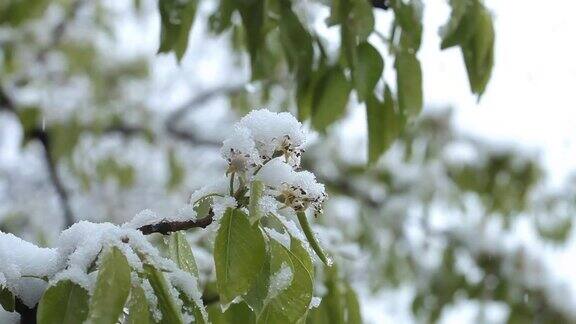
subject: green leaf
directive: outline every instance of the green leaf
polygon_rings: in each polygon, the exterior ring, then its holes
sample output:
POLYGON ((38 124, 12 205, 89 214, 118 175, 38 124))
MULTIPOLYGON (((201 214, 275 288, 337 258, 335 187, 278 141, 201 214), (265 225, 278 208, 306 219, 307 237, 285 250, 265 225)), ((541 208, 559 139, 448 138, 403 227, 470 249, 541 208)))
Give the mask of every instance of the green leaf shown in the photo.
POLYGON ((346 306, 344 297, 337 273, 337 267, 332 267, 327 269, 326 270, 325 275, 326 277, 325 284, 327 291, 327 293, 322 300, 322 304, 325 304, 327 312, 327 316, 329 319, 329 323, 338 324, 347 324, 346 319, 346 306))
POLYGON ((441 49, 445 49, 451 47, 464 43, 472 36, 475 30, 477 17, 478 17, 475 13, 480 5, 478 1, 474 0, 451 0, 450 5, 452 9, 451 15, 449 21, 442 28, 441 32, 442 36, 441 49))
POLYGON ((250 188, 249 218, 250 222, 252 225, 262 217, 262 213, 259 205, 262 195, 264 191, 264 182, 256 180, 251 183, 250 188))
POLYGON ((291 8, 292 2, 288 0, 279 0, 280 8, 280 14, 282 18, 279 20, 280 34, 280 40, 285 52, 289 67, 295 73, 299 83, 308 79, 310 74, 313 60, 313 53, 312 38, 309 32, 304 27, 296 15, 291 8))
POLYGON ((13 312, 15 308, 15 298, 13 294, 5 287, 0 286, 0 305, 5 310, 9 312, 13 312))
POLYGON ((346 284, 346 290, 345 297, 347 309, 347 324, 361 324, 362 320, 358 298, 355 292, 349 284, 346 284))
POLYGON ((241 302, 239 303, 235 303, 229 306, 225 312, 222 312, 220 305, 215 304, 208 307, 209 317, 212 324, 234 324, 238 323, 245 324, 255 323, 256 320, 254 312, 252 311, 246 303, 241 302))
POLYGON ((88 315, 89 296, 87 291, 78 285, 68 280, 58 281, 55 285, 49 287, 44 293, 38 305, 37 320, 39 324, 51 324, 55 323, 62 324, 72 324, 83 323, 88 315))
POLYGON ((151 323, 151 316, 147 300, 144 291, 142 287, 138 285, 132 287, 127 307, 128 307, 128 313, 127 324, 146 324, 151 323))
POLYGON ((263 235, 260 229, 256 226, 251 226, 246 214, 239 210, 235 209, 228 209, 221 220, 215 242, 214 255, 217 283, 221 301, 225 304, 230 302, 236 297, 245 294, 250 288, 264 264, 265 254, 265 243, 263 235))
POLYGON ((421 4, 420 0, 411 0, 408 2, 401 0, 396 0, 391 2, 395 15, 395 23, 401 28, 400 43, 401 48, 414 54, 420 47, 422 35, 422 21, 421 4))
POLYGON ((289 266, 292 273, 292 279, 288 287, 282 290, 274 297, 267 301, 264 309, 258 319, 258 323, 294 323, 303 317, 306 313, 312 298, 313 283, 311 274, 307 268, 311 261, 309 254, 303 254, 301 250, 297 247, 297 254, 287 249, 279 243, 274 240, 270 240, 271 254, 271 273, 276 274, 282 267, 289 266))
POLYGON ((122 312, 130 291, 131 281, 130 275, 131 270, 126 258, 123 254, 117 247, 113 247, 104 257, 99 269, 98 275, 94 292, 91 298, 89 315, 87 323, 100 324, 113 324, 117 322, 122 312))
MULTIPOLYGON (((314 96, 316 91, 316 87, 318 83, 323 77, 327 71, 326 62, 327 58, 323 54, 320 58, 320 61, 316 69, 312 71, 308 79, 298 81, 296 97, 298 109, 298 118, 300 121, 304 121, 310 118, 313 112, 314 108, 314 96)), ((319 43, 319 48, 321 45, 319 43)))
POLYGON ((312 121, 312 125, 319 131, 325 132, 326 128, 344 115, 347 105, 351 89, 350 85, 343 72, 340 68, 335 66, 329 69, 325 75, 318 82, 314 95, 314 99, 312 121))
POLYGON ((237 0, 236 2, 242 21, 244 28, 247 46, 250 57, 252 73, 252 79, 256 80, 262 77, 264 74, 261 67, 261 58, 263 50, 265 36, 264 31, 264 0, 237 0))
POLYGON ((198 324, 202 324, 207 323, 208 319, 202 309, 205 305, 199 305, 187 295, 182 291, 179 290, 179 297, 183 303, 183 308, 194 316, 194 323, 198 324))
POLYGON ((462 50, 472 92, 480 96, 484 93, 487 84, 491 76, 494 59, 494 46, 495 36, 491 16, 485 8, 480 8, 478 15, 477 28, 475 33, 467 43, 462 46, 462 50))
POLYGON ((401 112, 397 111, 393 97, 389 87, 385 86, 384 102, 380 102, 373 94, 366 103, 367 113, 368 135, 368 159, 369 163, 373 163, 377 161, 379 157, 383 154, 400 134, 404 126, 405 122, 401 112))
POLYGON ((196 262, 191 248, 186 238, 185 233, 181 231, 177 231, 169 236, 168 240, 168 250, 170 258, 176 263, 179 268, 190 273, 196 278, 198 278, 198 271, 196 262))
POLYGON ((185 170, 181 163, 178 160, 175 150, 171 149, 168 153, 168 164, 170 173, 169 179, 167 183, 167 187, 170 191, 176 189, 182 185, 185 175, 185 170))
POLYGON ((462 51, 468 75, 471 91, 479 96, 482 95, 491 76, 494 58, 494 43, 495 39, 493 23, 491 15, 479 0, 452 0, 450 3, 452 10, 450 19, 443 29, 441 48, 443 49, 455 46, 460 46, 462 51))
POLYGON ((320 245, 315 235, 314 234, 306 215, 304 212, 298 212, 297 214, 298 220, 303 231, 310 245, 314 251, 318 256, 323 263, 328 266, 331 266, 331 261, 326 255, 320 245))
POLYGON ((422 81, 422 73, 419 60, 417 58, 414 54, 407 52, 401 52, 396 55, 395 66, 397 74, 397 81, 398 101, 401 112, 402 111, 409 117, 416 117, 422 109, 423 104, 422 81))
POLYGON ((354 70, 355 76, 354 80, 360 101, 364 101, 371 96, 377 83, 381 78, 384 66, 384 61, 377 49, 367 42, 362 42, 357 49, 358 61, 355 69, 354 70))
POLYGON ((159 9, 161 20, 161 34, 160 45, 158 53, 174 51, 178 60, 181 60, 187 48, 190 30, 194 21, 197 8, 197 0, 159 0, 159 9))
POLYGON ((251 287, 247 293, 243 298, 248 305, 253 309, 256 314, 258 314, 263 310, 268 292, 270 275, 270 270, 271 254, 268 248, 265 255, 265 260, 261 270, 255 280, 251 287))
POLYGON ((184 323, 180 309, 176 303, 170 291, 170 286, 163 273, 152 266, 145 263, 144 268, 146 277, 150 283, 158 300, 158 305, 159 309, 162 314, 162 319, 160 323, 167 324, 175 324, 184 323))
POLYGON ((348 15, 345 23, 349 25, 353 33, 357 36, 360 41, 365 41, 374 29, 374 17, 371 4, 369 1, 361 0, 341 0, 349 3, 350 12, 348 10, 348 15))

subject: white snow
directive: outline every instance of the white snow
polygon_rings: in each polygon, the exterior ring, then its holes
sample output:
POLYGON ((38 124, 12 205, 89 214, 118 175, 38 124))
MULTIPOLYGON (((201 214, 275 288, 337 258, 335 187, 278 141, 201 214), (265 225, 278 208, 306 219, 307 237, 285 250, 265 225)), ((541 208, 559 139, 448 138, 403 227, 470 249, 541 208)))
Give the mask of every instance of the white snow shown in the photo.
POLYGON ((279 270, 271 276, 270 280, 270 284, 267 296, 267 300, 270 300, 274 298, 291 284, 293 277, 293 273, 291 267, 286 263, 282 263, 282 264, 279 270))

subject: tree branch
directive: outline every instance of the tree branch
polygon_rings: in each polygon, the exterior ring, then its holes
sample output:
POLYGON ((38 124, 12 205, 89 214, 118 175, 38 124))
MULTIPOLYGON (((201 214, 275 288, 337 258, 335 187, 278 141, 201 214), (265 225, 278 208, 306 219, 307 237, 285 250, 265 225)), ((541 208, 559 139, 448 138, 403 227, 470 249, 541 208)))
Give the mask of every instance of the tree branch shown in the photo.
MULTIPOLYGON (((30 133, 31 138, 39 141, 43 147, 43 155, 51 182, 59 198, 63 210, 63 214, 66 228, 70 227, 75 222, 75 218, 70 207, 69 198, 68 194, 58 174, 57 169, 56 162, 51 153, 50 144, 51 143, 49 133, 40 128, 36 127, 30 133)), ((12 114, 17 118, 19 118, 15 102, 10 97, 2 86, 0 84, 0 108, 4 109, 12 114)))
POLYGON ((164 221, 160 223, 145 225, 137 229, 145 235, 150 235, 148 234, 158 233, 166 235, 172 232, 194 228, 199 228, 197 227, 205 228, 213 222, 214 213, 211 208, 207 216, 200 219, 195 220, 183 221, 164 221))
POLYGON ((183 119, 190 111, 198 107, 209 100, 221 95, 228 95, 240 92, 246 87, 243 84, 241 85, 221 86, 201 93, 192 98, 171 114, 166 121, 165 126, 166 129, 169 134, 178 139, 189 142, 195 145, 216 146, 220 144, 219 142, 212 140, 198 138, 197 134, 180 129, 177 125, 179 121, 183 119))

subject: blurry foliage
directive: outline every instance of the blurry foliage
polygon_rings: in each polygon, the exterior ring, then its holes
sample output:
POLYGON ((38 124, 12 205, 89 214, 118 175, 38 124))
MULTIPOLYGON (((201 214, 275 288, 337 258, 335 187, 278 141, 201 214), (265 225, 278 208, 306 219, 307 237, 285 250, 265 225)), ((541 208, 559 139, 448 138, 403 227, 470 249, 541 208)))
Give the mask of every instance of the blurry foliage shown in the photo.
MULTIPOLYGON (((534 215, 529 218, 543 241, 563 245, 571 232, 576 204, 574 188, 569 185, 565 189, 549 192, 542 189, 544 177, 537 160, 513 150, 501 148, 496 149, 485 143, 458 133, 452 126, 450 113, 437 113, 423 116, 414 127, 408 128, 404 134, 374 167, 348 162, 340 156, 337 149, 318 148, 317 156, 307 161, 322 171, 321 164, 329 164, 338 170, 320 177, 332 193, 332 199, 350 195, 359 205, 358 215, 349 216, 360 218, 360 229, 350 236, 345 235, 344 242, 358 242, 370 255, 369 270, 362 268, 362 272, 369 273, 371 287, 375 292, 414 283, 415 291, 412 301, 412 313, 424 322, 437 322, 447 307, 466 300, 478 302, 481 317, 484 305, 502 302, 509 306, 508 322, 515 323, 537 320, 546 323, 569 323, 575 320, 571 312, 552 295, 556 293, 548 276, 545 262, 539 258, 538 252, 521 246, 510 248, 505 245, 507 237, 514 235, 514 223, 522 215, 534 215), (444 226, 433 225, 431 210, 434 205, 440 205, 447 218, 444 226), (414 231, 419 232, 423 239, 414 240, 414 231), (464 151, 450 152, 453 147, 459 147, 464 151), (328 162, 326 155, 334 158, 328 162)), ((337 226, 332 219, 323 218, 319 221, 328 227, 337 226)), ((353 279, 358 271, 351 264, 347 274, 353 279)))
MULTIPOLYGON (((391 0, 388 14, 395 18, 387 36, 374 30, 376 15, 368 0, 332 0, 328 25, 339 28, 340 43, 335 54, 327 51, 327 40, 316 33, 295 0, 221 0, 207 22, 211 33, 228 37, 232 48, 239 53, 248 53, 253 90, 230 94, 230 105, 243 114, 255 106, 280 101, 277 106, 296 107, 300 121, 309 120, 315 129, 328 134, 331 124, 343 118, 352 96, 365 106, 368 118, 368 166, 348 163, 337 158, 337 152, 325 153, 336 166, 338 177, 327 176, 323 179, 333 196, 350 196, 362 205, 357 220, 362 230, 350 239, 372 256, 368 269, 364 269, 374 292, 412 282, 416 287, 412 305, 413 314, 426 321, 437 321, 445 308, 462 298, 484 301, 502 301, 510 307, 509 323, 520 323, 536 318, 542 322, 570 322, 575 321, 550 301, 545 292, 510 278, 506 266, 524 261, 522 253, 500 254, 479 253, 451 233, 430 233, 425 215, 421 220, 423 234, 441 242, 439 265, 431 271, 421 265, 406 234, 408 208, 415 207, 425 210, 435 198, 466 213, 464 194, 478 197, 487 219, 500 219, 509 226, 519 214, 535 211, 534 225, 542 238, 561 245, 571 233, 575 196, 550 196, 534 201, 532 197, 543 177, 537 162, 508 151, 490 151, 475 141, 461 138, 450 127, 449 118, 420 116, 425 96, 422 90, 422 69, 418 57, 423 27, 421 1, 391 0), (450 182, 450 192, 425 187, 424 181, 405 181, 401 170, 385 165, 380 156, 391 148, 400 148, 403 162, 424 166, 442 165, 441 181, 450 182), (477 148, 484 157, 473 163, 451 163, 441 158, 444 147, 460 139, 477 148), (471 280, 456 266, 461 254, 468 255, 484 277, 480 282, 471 280), (381 78, 385 69, 395 69, 396 84, 388 84, 381 78), (386 62, 375 40, 383 41, 395 62, 386 62), (409 196, 397 211, 394 199, 409 196), (384 198, 371 193, 372 186, 385 192, 384 198)), ((39 132, 50 137, 49 153, 60 168, 65 164, 85 191, 95 183, 113 180, 125 190, 133 186, 138 176, 133 166, 113 156, 104 156, 89 160, 73 156, 81 139, 118 134, 128 137, 136 135, 157 146, 158 131, 151 126, 152 117, 142 101, 127 99, 125 85, 131 82, 146 82, 149 75, 148 62, 142 58, 123 60, 113 58, 94 41, 99 36, 110 37, 112 32, 105 7, 98 1, 86 4, 80 1, 9 0, 0 2, 0 30, 7 35, 0 39, 0 86, 16 103, 16 113, 24 133, 23 145, 38 137, 39 132), (51 112, 60 108, 42 100, 18 100, 19 94, 26 91, 48 90, 59 96, 80 79, 90 86, 80 97, 73 113, 60 118, 51 118, 51 112), (55 24, 44 16, 50 6, 61 8, 66 22, 80 21, 91 33, 68 38, 65 25, 55 24), (90 6, 95 10, 79 19, 77 15, 78 6, 90 6), (47 27, 41 33, 29 27, 34 23, 47 27), (64 64, 53 64, 52 57, 64 64)), ((441 48, 459 47, 467 70, 471 91, 480 97, 484 93, 491 74, 494 56, 494 29, 489 11, 480 0, 450 0, 451 16, 443 30, 441 48)), ((341 267, 322 273, 326 294, 319 307, 310 311, 308 323, 360 323, 358 300, 348 281, 354 277, 343 258, 337 260, 341 267)), ((159 53, 174 52, 179 61, 184 55, 200 1, 158 0, 161 25, 159 53)), ((183 187, 187 165, 174 146, 164 151, 169 171, 165 185, 168 191, 176 191, 183 187)), ((216 305, 209 306, 210 319, 215 323, 231 323, 239 320, 254 321, 247 303, 233 304, 225 313, 216 305)), ((1 230, 17 233, 32 225, 19 213, 2 217, 1 230)), ((310 163, 319 171, 325 161, 320 157, 310 163)), ((210 292, 211 281, 205 288, 205 294, 210 292)))

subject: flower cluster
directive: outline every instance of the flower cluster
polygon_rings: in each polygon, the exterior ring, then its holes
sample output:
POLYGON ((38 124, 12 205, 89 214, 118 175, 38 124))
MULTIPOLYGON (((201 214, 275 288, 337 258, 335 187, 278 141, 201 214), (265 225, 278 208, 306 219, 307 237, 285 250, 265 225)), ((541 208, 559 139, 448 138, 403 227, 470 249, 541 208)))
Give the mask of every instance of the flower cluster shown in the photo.
POLYGON ((233 132, 229 138, 224 141, 222 149, 222 154, 229 164, 228 173, 237 173, 248 172, 261 166, 278 157, 283 157, 284 161, 294 168, 300 167, 300 158, 305 142, 305 134, 300 123, 290 113, 275 113, 264 109, 253 111, 245 116, 236 124, 233 132))
POLYGON ((305 171, 296 171, 300 166, 300 161, 306 139, 305 133, 301 124, 290 113, 276 113, 265 110, 256 110, 243 117, 236 125, 231 136, 224 141, 221 153, 228 163, 227 175, 233 177, 237 175, 246 180, 260 180, 266 185, 267 193, 286 206, 297 212, 302 212, 311 207, 317 214, 322 212, 322 205, 326 197, 324 185, 317 182, 315 177, 312 173, 305 171))

